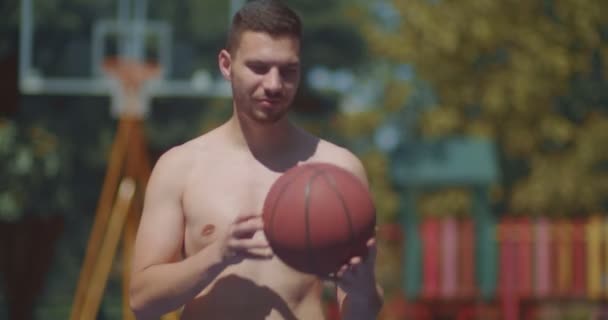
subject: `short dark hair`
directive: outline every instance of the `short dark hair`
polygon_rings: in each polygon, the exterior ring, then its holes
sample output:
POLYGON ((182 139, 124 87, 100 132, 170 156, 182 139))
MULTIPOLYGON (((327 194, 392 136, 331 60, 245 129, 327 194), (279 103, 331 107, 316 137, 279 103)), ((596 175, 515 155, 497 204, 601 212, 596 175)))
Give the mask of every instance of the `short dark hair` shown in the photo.
POLYGON ((234 53, 239 43, 241 35, 245 31, 263 32, 273 36, 292 36, 300 40, 302 36, 302 25, 300 17, 294 11, 278 0, 255 0, 248 2, 239 10, 234 14, 228 36, 226 48, 230 53, 234 53))

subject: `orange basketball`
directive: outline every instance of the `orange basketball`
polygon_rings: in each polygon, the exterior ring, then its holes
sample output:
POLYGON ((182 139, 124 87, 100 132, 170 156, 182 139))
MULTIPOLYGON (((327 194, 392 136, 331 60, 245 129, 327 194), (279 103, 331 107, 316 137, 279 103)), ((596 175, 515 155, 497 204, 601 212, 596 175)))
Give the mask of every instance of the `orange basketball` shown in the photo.
POLYGON ((265 200, 263 212, 264 230, 267 238, 275 254, 286 264, 299 271, 324 276, 336 271, 354 256, 367 256, 367 241, 374 235, 375 223, 375 209, 368 189, 358 178, 348 171, 332 164, 322 163, 309 163, 292 168, 279 177, 271 187, 265 200))

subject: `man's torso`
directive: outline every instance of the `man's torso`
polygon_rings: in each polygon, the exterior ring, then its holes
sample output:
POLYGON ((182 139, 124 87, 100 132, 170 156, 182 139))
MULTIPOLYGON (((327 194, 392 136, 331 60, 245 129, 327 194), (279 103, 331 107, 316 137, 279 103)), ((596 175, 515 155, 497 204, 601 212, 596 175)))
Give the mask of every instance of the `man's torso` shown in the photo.
MULTIPOLYGON (((275 180, 282 174, 284 170, 274 170, 262 164, 249 153, 233 149, 222 147, 220 141, 210 139, 192 142, 187 148, 192 148, 192 156, 196 157, 195 164, 186 179, 182 203, 185 219, 184 256, 190 256, 203 249, 225 233, 229 225, 239 214, 250 213, 261 213, 266 194, 275 180)), ((257 260, 247 259, 226 269, 190 303, 185 306, 182 315, 182 319, 323 319, 320 298, 321 284, 316 277, 298 272, 288 267, 275 256, 269 260, 257 260)), ((322 161, 324 155, 315 148, 313 153, 308 157, 300 159, 287 159, 296 162, 322 161)))

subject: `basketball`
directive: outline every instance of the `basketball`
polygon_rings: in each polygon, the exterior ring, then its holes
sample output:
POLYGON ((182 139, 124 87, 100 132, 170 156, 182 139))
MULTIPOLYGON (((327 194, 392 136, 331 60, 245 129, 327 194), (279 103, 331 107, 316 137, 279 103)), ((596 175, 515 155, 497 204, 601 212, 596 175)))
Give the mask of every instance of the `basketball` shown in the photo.
POLYGON ((309 163, 291 168, 279 177, 271 187, 265 199, 263 211, 264 231, 271 247, 276 255, 287 265, 299 271, 322 276, 335 272, 355 256, 365 257, 367 253, 367 241, 374 235, 375 225, 375 208, 368 189, 356 176, 344 169, 328 163, 309 163))

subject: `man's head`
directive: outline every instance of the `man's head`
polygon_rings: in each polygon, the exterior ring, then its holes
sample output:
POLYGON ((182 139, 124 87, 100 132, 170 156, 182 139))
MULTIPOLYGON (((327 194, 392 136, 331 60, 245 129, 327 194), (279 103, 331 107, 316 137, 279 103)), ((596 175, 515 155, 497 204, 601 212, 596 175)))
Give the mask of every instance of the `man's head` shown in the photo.
POLYGON ((289 108, 298 88, 300 79, 300 49, 301 27, 300 19, 292 10, 275 0, 257 0, 248 3, 236 13, 230 33, 227 48, 220 52, 218 58, 220 70, 225 78, 231 82, 235 110, 240 118, 247 118, 257 123, 266 124, 274 123, 282 119, 289 108))
POLYGON ((300 41, 302 34, 302 24, 300 18, 295 12, 278 0, 255 0, 247 3, 234 15, 227 39, 226 48, 233 56, 239 46, 242 34, 246 31, 251 31, 265 33, 274 37, 283 36, 287 36, 292 37, 300 41))

